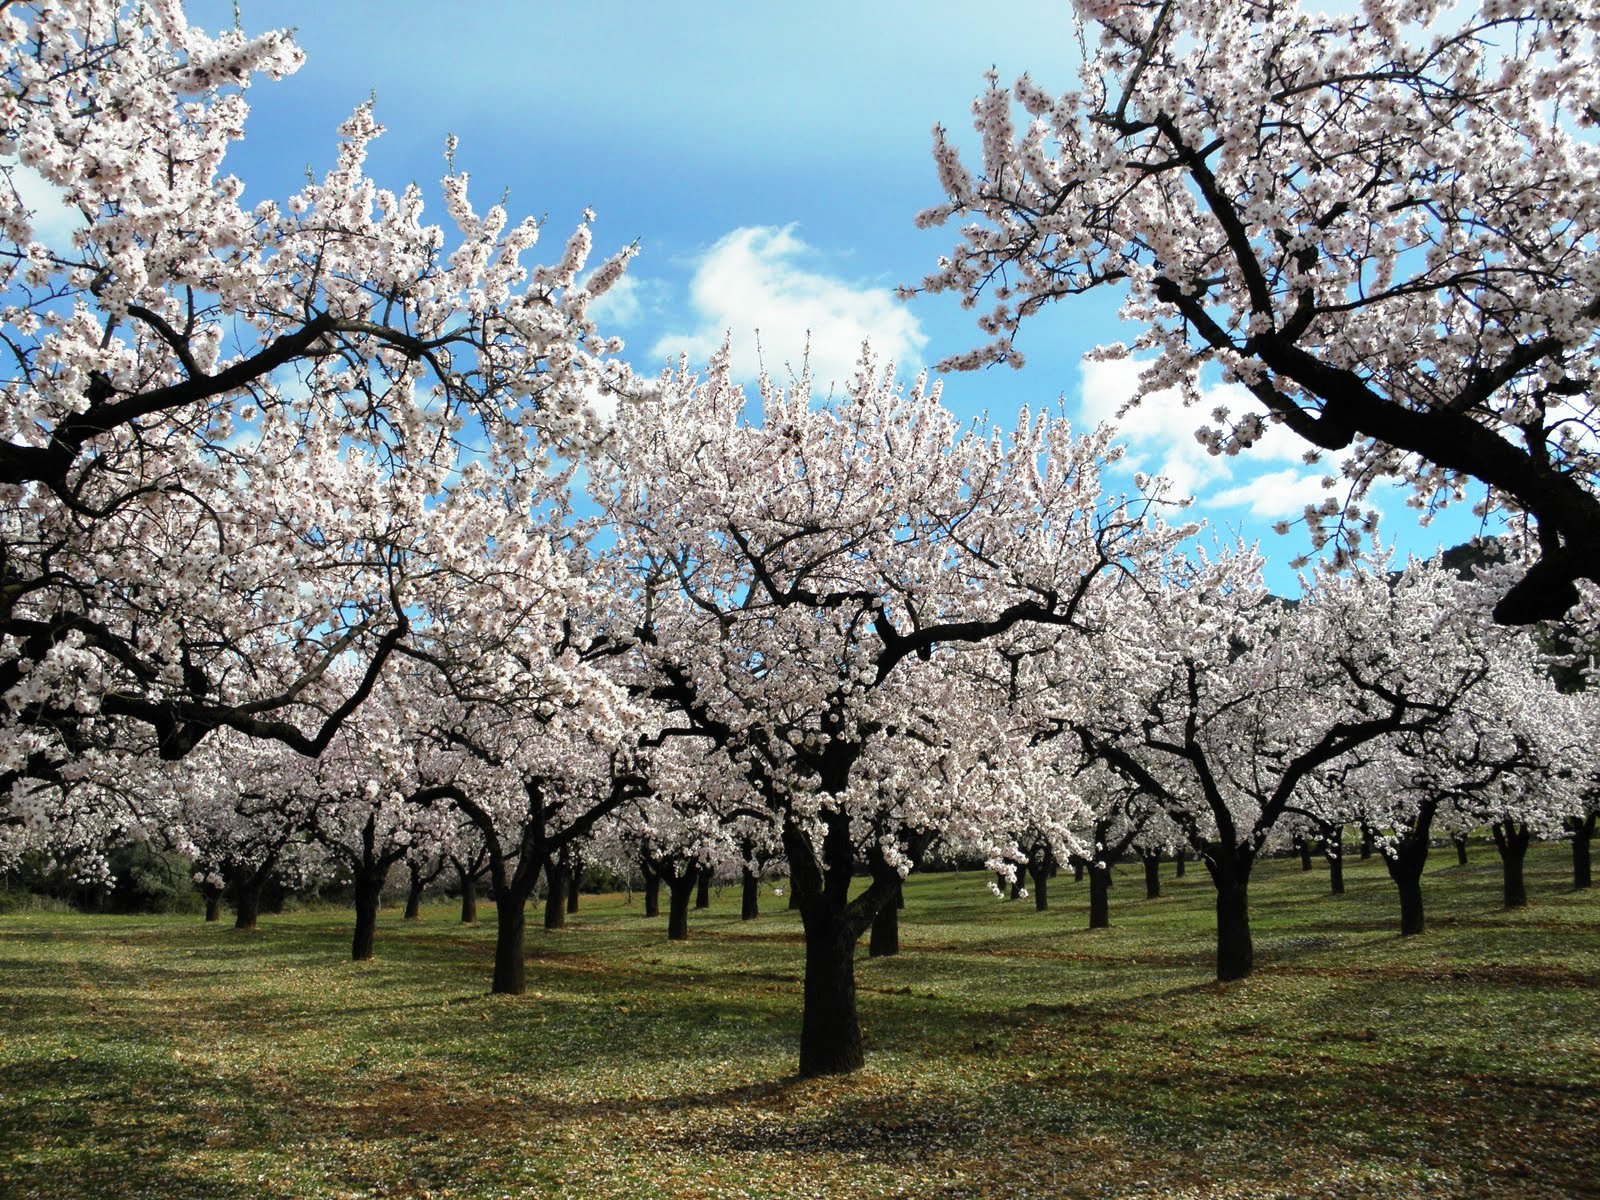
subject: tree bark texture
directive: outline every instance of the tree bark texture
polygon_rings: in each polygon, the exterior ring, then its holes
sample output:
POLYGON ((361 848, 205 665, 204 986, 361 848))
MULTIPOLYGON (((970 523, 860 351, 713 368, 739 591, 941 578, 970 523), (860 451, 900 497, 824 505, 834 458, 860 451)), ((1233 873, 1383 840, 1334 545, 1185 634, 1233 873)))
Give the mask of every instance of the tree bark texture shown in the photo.
POLYGON ((741 920, 747 921, 759 918, 759 878, 747 865, 742 872, 741 889, 741 920))

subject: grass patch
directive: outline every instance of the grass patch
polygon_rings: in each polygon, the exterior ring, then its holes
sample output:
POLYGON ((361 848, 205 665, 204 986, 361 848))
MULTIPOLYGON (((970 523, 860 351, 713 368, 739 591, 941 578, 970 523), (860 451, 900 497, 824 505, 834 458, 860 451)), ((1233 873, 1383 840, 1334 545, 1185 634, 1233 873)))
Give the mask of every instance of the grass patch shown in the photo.
POLYGON ((691 941, 675 944, 620 897, 587 897, 565 932, 529 931, 528 996, 487 996, 494 922, 462 928, 451 904, 428 908, 420 924, 383 913, 375 962, 348 963, 349 917, 333 911, 268 916, 253 935, 186 917, 110 917, 39 911, 0 917, 0 1197, 582 1197, 586 1199, 750 1197, 1600 1197, 1600 896, 1570 892, 1564 848, 1539 846, 1529 857, 1530 909, 1502 912, 1493 848, 1476 845, 1467 868, 1438 853, 1424 883, 1430 931, 1401 941, 1394 891, 1377 860, 1347 864, 1347 896, 1326 896, 1326 875, 1284 860, 1261 865, 1251 890, 1258 973, 1230 986, 1211 983, 1212 888, 1198 869, 1146 902, 1139 870, 1125 867, 1112 891, 1112 929, 1086 930, 1087 888, 1063 873, 1051 885, 1052 911, 992 899, 977 876, 914 877, 908 884, 900 957, 857 967, 869 1067, 848 1079, 795 1081, 801 959, 798 920, 768 894, 759 921, 739 922, 737 887, 691 918, 691 941))

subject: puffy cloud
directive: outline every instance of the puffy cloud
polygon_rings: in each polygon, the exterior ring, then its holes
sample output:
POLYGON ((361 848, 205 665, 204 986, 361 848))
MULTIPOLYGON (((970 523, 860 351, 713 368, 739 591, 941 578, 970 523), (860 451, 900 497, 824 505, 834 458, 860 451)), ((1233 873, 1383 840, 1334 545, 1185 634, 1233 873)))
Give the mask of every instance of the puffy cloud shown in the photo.
POLYGON ((1236 456, 1213 456, 1194 438, 1195 429, 1212 421, 1212 410, 1225 406, 1236 416, 1259 411, 1258 403, 1238 384, 1221 384, 1202 389, 1199 404, 1185 407, 1177 391, 1153 392, 1121 417, 1118 413, 1135 391, 1145 363, 1132 359, 1104 361, 1085 360, 1081 366, 1082 385, 1080 411, 1088 423, 1110 422, 1128 447, 1129 466, 1170 479, 1179 495, 1193 495, 1204 508, 1248 507, 1250 515, 1263 518, 1298 517, 1307 503, 1319 503, 1328 494, 1321 486, 1322 477, 1333 472, 1326 466, 1303 466, 1303 455, 1309 447, 1285 427, 1270 423, 1256 445, 1236 456))
POLYGON ((721 238, 699 259, 690 286, 690 303, 696 323, 691 331, 664 335, 652 348, 657 357, 674 358, 685 351, 692 361, 704 361, 730 337, 736 374, 751 380, 764 368, 780 381, 799 373, 808 356, 812 375, 823 390, 852 376, 864 340, 870 340, 879 360, 894 360, 904 372, 917 369, 927 338, 916 319, 888 288, 860 285, 815 269, 816 251, 797 236, 791 226, 740 227, 721 238))
POLYGON ((2 163, 18 198, 31 214, 34 239, 59 252, 72 251, 72 234, 86 224, 83 214, 66 202, 62 191, 31 167, 12 162, 2 163))

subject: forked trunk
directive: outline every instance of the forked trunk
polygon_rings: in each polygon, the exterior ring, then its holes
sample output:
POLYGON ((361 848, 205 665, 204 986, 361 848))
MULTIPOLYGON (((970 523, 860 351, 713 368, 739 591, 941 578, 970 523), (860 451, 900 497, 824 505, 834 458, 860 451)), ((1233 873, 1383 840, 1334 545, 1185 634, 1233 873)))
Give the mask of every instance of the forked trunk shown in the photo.
POLYGON ((1496 822, 1491 828, 1502 863, 1504 907, 1509 910, 1527 906, 1528 900, 1524 874, 1525 855, 1531 838, 1531 827, 1515 822, 1496 822))
POLYGON ((1423 933, 1425 926, 1423 899, 1420 883, 1427 856, 1427 840, 1424 836, 1419 842, 1409 838, 1384 857, 1388 870, 1399 891, 1401 915, 1401 936, 1413 936, 1423 933))

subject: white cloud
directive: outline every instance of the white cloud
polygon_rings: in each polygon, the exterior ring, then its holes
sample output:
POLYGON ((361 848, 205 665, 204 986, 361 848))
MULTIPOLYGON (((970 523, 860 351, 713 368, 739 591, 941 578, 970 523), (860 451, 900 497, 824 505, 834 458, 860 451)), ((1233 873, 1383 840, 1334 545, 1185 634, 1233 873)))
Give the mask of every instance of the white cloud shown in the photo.
POLYGON ((1081 365, 1082 386, 1080 410, 1089 424, 1112 423, 1127 446, 1129 466, 1170 479, 1179 495, 1192 495, 1207 508, 1248 506, 1251 515, 1264 518, 1299 517, 1307 503, 1319 503, 1327 494, 1319 481, 1331 472, 1327 466, 1302 466, 1302 457, 1309 446, 1286 428, 1272 423, 1254 446, 1236 456, 1211 455, 1193 436, 1202 425, 1216 425, 1211 412, 1220 405, 1237 416, 1260 411, 1256 400, 1238 384, 1220 384, 1202 389, 1199 403, 1185 408, 1177 391, 1153 392, 1119 419, 1117 413, 1137 389, 1138 377, 1148 361, 1124 359, 1107 361, 1085 360, 1081 365), (1296 463, 1263 472, 1263 466, 1296 463))
POLYGON ((1216 507, 1247 506, 1251 516, 1267 519, 1300 516, 1307 505, 1320 505, 1330 494, 1343 501, 1344 491, 1330 492, 1322 486, 1323 473, 1319 470, 1308 473, 1291 467, 1263 473, 1225 490, 1206 496, 1205 504, 1216 507))
POLYGON ((690 301, 696 322, 694 329, 662 336, 652 350, 658 357, 675 358, 686 351, 692 361, 704 361, 731 337, 734 370, 741 378, 754 379, 764 366, 780 382, 799 372, 808 354, 812 375, 823 391, 832 383, 842 384, 853 374, 863 341, 870 341, 879 361, 894 360, 903 371, 916 370, 927 339, 914 315, 887 288, 858 285, 806 266, 818 253, 799 238, 791 226, 740 227, 720 239, 699 260, 690 287, 690 301))
POLYGON ((15 162, 1 163, 22 205, 31 212, 34 239, 59 252, 72 251, 72 234, 86 224, 83 214, 65 201, 63 192, 32 168, 15 162))
POLYGON ((589 306, 589 314, 603 333, 609 332, 612 326, 626 328, 634 325, 659 307, 659 294, 663 285, 651 280, 641 280, 633 274, 625 274, 589 306))

